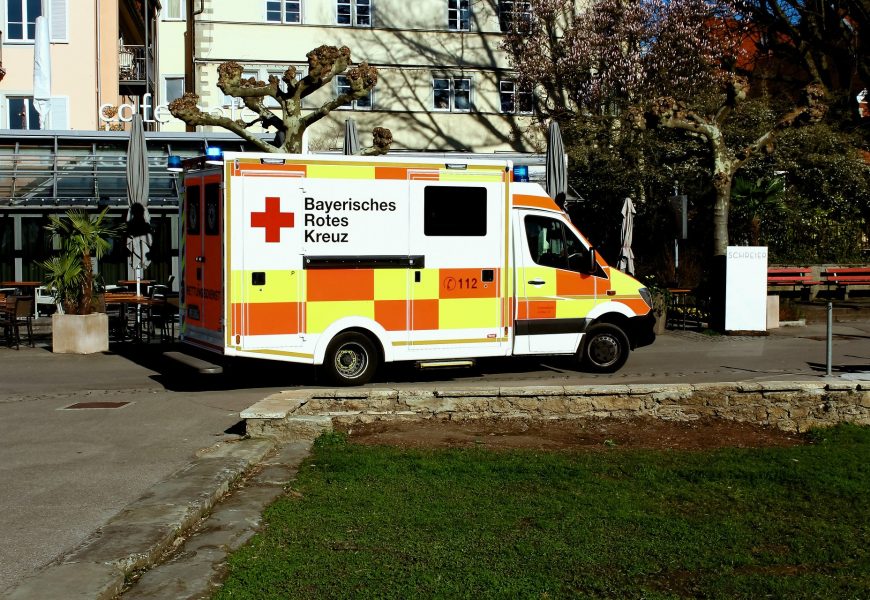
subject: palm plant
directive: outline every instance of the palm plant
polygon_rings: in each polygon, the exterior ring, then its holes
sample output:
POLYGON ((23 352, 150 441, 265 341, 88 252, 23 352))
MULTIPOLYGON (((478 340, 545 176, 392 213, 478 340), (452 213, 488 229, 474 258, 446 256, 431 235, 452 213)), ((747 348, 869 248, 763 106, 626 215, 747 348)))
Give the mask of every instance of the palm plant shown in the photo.
POLYGON ((45 228, 61 240, 61 254, 41 263, 47 272, 46 284, 56 301, 62 305, 66 313, 85 315, 93 312, 96 304, 95 279, 92 260, 102 258, 111 246, 110 240, 120 234, 120 228, 112 225, 106 221, 107 208, 96 215, 91 215, 82 210, 70 210, 65 217, 50 215, 50 224, 45 228))

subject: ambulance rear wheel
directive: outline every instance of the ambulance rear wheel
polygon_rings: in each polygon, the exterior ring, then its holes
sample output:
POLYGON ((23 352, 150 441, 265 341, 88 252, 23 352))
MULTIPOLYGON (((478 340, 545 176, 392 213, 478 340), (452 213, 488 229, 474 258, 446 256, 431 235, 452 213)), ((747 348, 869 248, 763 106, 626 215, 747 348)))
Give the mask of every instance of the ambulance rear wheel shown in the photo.
POLYGON ((625 333, 617 326, 606 323, 601 323, 592 326, 587 330, 581 351, 581 363, 591 371, 606 373, 611 373, 620 369, 626 363, 630 350, 629 341, 625 333))
POLYGON ((346 332, 335 337, 327 350, 324 362, 324 368, 327 375, 334 384, 342 386, 363 385, 371 379, 378 365, 379 357, 374 345, 369 338, 358 332, 346 332))

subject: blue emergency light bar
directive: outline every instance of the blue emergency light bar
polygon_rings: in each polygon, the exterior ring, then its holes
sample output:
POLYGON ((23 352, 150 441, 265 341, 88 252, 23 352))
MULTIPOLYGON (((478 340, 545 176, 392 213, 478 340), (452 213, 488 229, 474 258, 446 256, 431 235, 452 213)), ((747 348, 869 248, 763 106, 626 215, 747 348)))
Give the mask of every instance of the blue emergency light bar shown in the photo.
POLYGON ((528 165, 515 165, 513 169, 513 180, 516 182, 529 182, 529 170, 528 165))
POLYGON ((211 164, 223 164, 223 153, 221 148, 216 146, 210 146, 206 148, 206 163, 211 164))
POLYGON ((182 162, 182 158, 177 155, 170 155, 167 160, 167 170, 171 172, 183 172, 182 162))

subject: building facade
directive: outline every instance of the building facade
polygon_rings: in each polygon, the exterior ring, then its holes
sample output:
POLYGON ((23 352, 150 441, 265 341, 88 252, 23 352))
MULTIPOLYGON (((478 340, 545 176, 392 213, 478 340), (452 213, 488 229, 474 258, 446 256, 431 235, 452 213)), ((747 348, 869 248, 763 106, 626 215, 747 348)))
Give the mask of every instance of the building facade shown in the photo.
MULTIPOLYGON (((402 0, 253 0, 242 2, 211 0, 163 0, 164 6, 159 22, 160 104, 168 103, 185 89, 185 73, 192 73, 192 90, 201 97, 201 106, 230 116, 240 114, 237 106, 217 88, 217 66, 224 61, 235 60, 245 67, 245 76, 266 80, 271 73, 279 76, 292 64, 302 76, 307 66, 306 53, 322 44, 350 48, 354 62, 365 61, 379 69, 379 82, 371 95, 337 111, 311 128, 307 142, 314 151, 340 148, 345 118, 353 117, 357 122, 364 146, 370 143, 369 133, 374 126, 390 127, 394 138, 393 148, 418 151, 529 152, 538 147, 540 139, 534 126, 532 93, 519 89, 513 80, 506 55, 499 48, 505 30, 530 17, 528 3, 515 0, 420 0, 411 4, 402 0), (189 25, 195 33, 192 56, 185 54, 184 33, 189 25), (194 14, 187 15, 188 4, 194 5, 194 14), (192 68, 184 62, 192 59, 192 68)), ((306 100, 306 109, 315 109, 334 97, 349 82, 341 76, 306 100)), ((184 130, 184 124, 163 114, 161 130, 184 130)))
POLYGON ((1 57, 6 74, 0 83, 0 129, 25 130, 40 129, 39 119, 33 106, 36 17, 45 16, 50 25, 51 105, 48 121, 41 129, 92 131, 110 126, 100 115, 100 106, 139 105, 148 94, 155 94, 156 68, 156 18, 161 8, 159 0, 0 0, 0 25, 2 29, 1 57))

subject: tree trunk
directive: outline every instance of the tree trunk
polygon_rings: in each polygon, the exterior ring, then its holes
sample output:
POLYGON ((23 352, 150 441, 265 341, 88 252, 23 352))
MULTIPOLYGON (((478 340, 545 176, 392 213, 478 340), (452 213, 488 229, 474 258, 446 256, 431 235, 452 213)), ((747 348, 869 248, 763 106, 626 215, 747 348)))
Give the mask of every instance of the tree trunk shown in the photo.
POLYGON ((722 171, 717 170, 714 176, 713 180, 716 196, 713 208, 713 256, 725 255, 729 241, 728 227, 730 204, 730 198, 732 183, 732 175, 730 170, 722 171))

